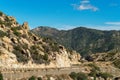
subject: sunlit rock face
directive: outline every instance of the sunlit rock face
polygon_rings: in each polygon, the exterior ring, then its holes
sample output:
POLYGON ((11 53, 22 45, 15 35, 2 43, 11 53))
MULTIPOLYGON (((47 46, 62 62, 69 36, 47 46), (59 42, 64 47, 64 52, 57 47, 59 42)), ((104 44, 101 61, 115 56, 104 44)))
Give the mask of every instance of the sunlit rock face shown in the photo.
POLYGON ((68 51, 70 50, 65 49, 65 47, 55 42, 48 38, 45 38, 39 37, 31 32, 29 30, 29 26, 27 22, 24 22, 22 25, 18 23, 17 22, 15 18, 10 16, 6 16, 5 14, 1 13, 0 18, 0 67, 7 68, 21 68, 26 67, 30 68, 36 67, 43 68, 48 67, 46 68, 55 67, 70 67, 71 64, 80 64, 79 59, 80 61, 80 57, 81 58, 79 54, 73 51, 73 52, 68 51))

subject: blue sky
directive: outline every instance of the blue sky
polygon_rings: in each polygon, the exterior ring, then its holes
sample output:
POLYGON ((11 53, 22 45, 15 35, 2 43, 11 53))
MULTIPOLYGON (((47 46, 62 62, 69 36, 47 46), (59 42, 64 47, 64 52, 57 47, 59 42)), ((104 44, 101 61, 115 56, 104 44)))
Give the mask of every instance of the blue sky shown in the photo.
POLYGON ((0 0, 0 11, 2 11, 6 14, 12 16, 14 16, 21 25, 24 21, 27 21, 29 24, 31 29, 40 26, 49 26, 54 27, 58 29, 70 29, 81 26, 86 27, 98 29, 107 30, 115 29, 116 30, 120 30, 120 0, 0 0))

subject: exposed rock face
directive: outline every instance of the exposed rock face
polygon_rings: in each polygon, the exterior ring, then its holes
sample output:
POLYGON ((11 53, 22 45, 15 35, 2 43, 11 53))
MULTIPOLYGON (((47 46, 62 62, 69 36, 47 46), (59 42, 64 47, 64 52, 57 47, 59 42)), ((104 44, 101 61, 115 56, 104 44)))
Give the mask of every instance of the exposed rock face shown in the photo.
POLYGON ((5 68, 6 66, 9 67, 15 67, 13 65, 17 64, 18 62, 15 54, 14 54, 10 52, 4 48, 0 47, 0 67, 1 67, 5 68))
POLYGON ((27 22, 23 23, 23 25, 18 24, 16 21, 16 19, 10 16, 5 16, 7 15, 3 14, 0 17, 0 52, 0 67, 5 68, 18 68, 27 67, 36 67, 43 68, 48 67, 46 68, 55 67, 70 67, 72 63, 73 64, 80 64, 79 60, 80 60, 81 57, 80 56, 78 53, 74 52, 71 53, 70 51, 64 48, 64 46, 60 45, 48 38, 41 38, 37 36, 29 31, 29 27, 27 22))
POLYGON ((29 30, 29 27, 27 22, 24 22, 22 26, 24 29, 29 30))

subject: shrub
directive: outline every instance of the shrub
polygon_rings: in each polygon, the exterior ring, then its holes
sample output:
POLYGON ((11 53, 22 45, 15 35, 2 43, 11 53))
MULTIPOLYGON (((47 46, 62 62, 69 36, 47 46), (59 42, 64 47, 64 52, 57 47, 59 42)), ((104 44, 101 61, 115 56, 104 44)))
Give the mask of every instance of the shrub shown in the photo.
POLYGON ((94 69, 93 68, 89 74, 89 76, 96 77, 97 74, 100 74, 98 73, 96 73, 98 72, 94 69))
POLYGON ((3 76, 0 71, 0 80, 3 80, 3 76))
POLYGON ((16 56, 18 61, 20 62, 24 62, 24 63, 28 61, 29 60, 27 56, 28 55, 22 54, 23 53, 17 50, 13 50, 13 52, 16 56))
POLYGON ((4 22, 0 20, 0 24, 4 24, 4 22))
POLYGON ((16 32, 13 33, 17 36, 20 36, 20 33, 16 31, 16 32))
POLYGON ((45 53, 43 57, 44 60, 47 61, 48 61, 48 54, 45 53))
POLYGON ((11 29, 16 36, 20 36, 20 32, 18 32, 19 29, 20 31, 21 27, 12 27, 11 29))
POLYGON ((23 50, 27 49, 27 44, 23 44, 25 45, 18 45, 14 46, 14 48, 13 53, 17 56, 17 60, 20 62, 26 62, 30 59, 28 59, 28 54, 26 54, 23 50))
POLYGON ((44 47, 44 52, 48 53, 50 51, 50 47, 45 45, 42 45, 43 49, 44 47))
POLYGON ((4 32, 0 30, 0 37, 3 37, 8 35, 4 32))
POLYGON ((2 14, 4 13, 0 11, 0 16, 4 15, 2 14))
POLYGON ((36 80, 35 76, 33 76, 28 79, 29 80, 36 80))
POLYGON ((98 71, 100 71, 100 69, 96 64, 92 63, 87 65, 94 69, 98 71))
POLYGON ((90 66, 92 68, 90 74, 89 72, 89 76, 95 77, 94 78, 94 80, 96 80, 96 77, 98 77, 100 70, 100 69, 97 65, 93 64, 88 64, 88 66, 90 66))
POLYGON ((120 59, 117 59, 113 61, 114 66, 120 69, 120 59))
POLYGON ((21 52, 22 50, 22 49, 21 45, 17 45, 13 47, 15 48, 14 49, 21 52))
POLYGON ((9 27, 10 26, 13 24, 10 22, 4 22, 4 25, 9 27))
POLYGON ((88 80, 88 76, 84 73, 80 72, 78 73, 72 72, 69 76, 74 80, 88 80))
POLYGON ((108 73, 100 73, 99 75, 103 78, 105 79, 103 80, 107 80, 107 78, 111 78, 114 77, 110 74, 108 73))
POLYGON ((38 77, 37 80, 42 80, 42 78, 40 77, 38 77))
POLYGON ((73 72, 71 72, 69 76, 74 80, 78 79, 77 78, 77 73, 73 72))
POLYGON ((19 26, 17 27, 12 27, 11 29, 13 32, 19 30, 21 30, 21 27, 19 26))
POLYGON ((88 80, 88 78, 86 74, 81 72, 80 71, 77 75, 77 80, 88 80))
POLYGON ((58 52, 59 50, 59 46, 56 44, 51 43, 53 44, 51 45, 50 45, 52 49, 52 51, 57 51, 58 52))

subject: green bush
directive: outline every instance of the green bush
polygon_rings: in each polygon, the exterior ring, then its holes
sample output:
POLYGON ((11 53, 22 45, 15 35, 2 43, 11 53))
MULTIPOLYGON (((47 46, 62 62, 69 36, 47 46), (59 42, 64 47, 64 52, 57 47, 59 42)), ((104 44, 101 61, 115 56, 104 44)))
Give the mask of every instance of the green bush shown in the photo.
POLYGON ((59 46, 58 45, 54 43, 55 44, 51 43, 53 44, 49 46, 52 48, 52 51, 57 51, 58 53, 59 49, 59 46))
POLYGON ((0 24, 4 24, 4 22, 0 20, 0 24))
POLYGON ((2 14, 4 13, 0 11, 0 16, 4 15, 2 14))
POLYGON ((21 30, 21 27, 19 26, 17 27, 12 27, 11 30, 14 31, 21 30))
POLYGON ((27 53, 22 50, 28 49, 27 48, 27 44, 21 45, 20 44, 15 46, 14 47, 13 53, 17 56, 17 60, 20 62, 27 62, 29 60, 28 55, 29 54, 25 54, 27 53))
POLYGON ((44 47, 44 52, 48 53, 50 51, 50 47, 45 45, 42 45, 43 49, 44 47))
POLYGON ((3 37, 8 35, 4 32, 0 30, 0 37, 3 37))
POLYGON ((73 72, 71 72, 69 76, 74 80, 78 79, 77 78, 77 73, 73 72))
POLYGON ((85 73, 81 72, 77 73, 73 72, 69 75, 73 80, 88 80, 88 77, 85 73))
POLYGON ((88 76, 84 73, 80 72, 77 74, 77 80, 88 80, 88 76))
POLYGON ((98 71, 100 71, 100 69, 96 64, 92 63, 87 65, 94 69, 98 71))
POLYGON ((16 36, 20 36, 20 32, 18 32, 19 29, 20 31, 21 27, 12 27, 11 29, 16 36))
POLYGON ((46 52, 43 57, 44 60, 47 61, 48 61, 48 54, 46 52))
POLYGON ((98 74, 97 70, 93 69, 91 69, 91 73, 90 71, 89 76, 96 77, 99 73, 98 74))
POLYGON ((108 73, 100 73, 99 75, 103 78, 105 79, 103 80, 107 80, 107 78, 111 78, 114 77, 110 74, 108 73))
POLYGON ((4 25, 9 27, 13 24, 11 22, 4 22, 4 25))
POLYGON ((37 80, 42 80, 42 78, 40 77, 38 77, 37 80))
POLYGON ((3 76, 0 71, 0 80, 3 80, 3 76))
POLYGON ((35 76, 33 76, 28 79, 29 80, 36 80, 35 76))
POLYGON ((16 31, 16 32, 13 33, 17 36, 20 36, 20 33, 16 31))
POLYGON ((113 61, 114 66, 120 69, 120 59, 117 59, 113 61))
POLYGON ((89 76, 95 77, 94 78, 94 80, 96 80, 96 76, 97 78, 100 72, 100 68, 95 64, 88 64, 88 66, 90 66, 92 68, 90 74, 89 72, 89 76))

